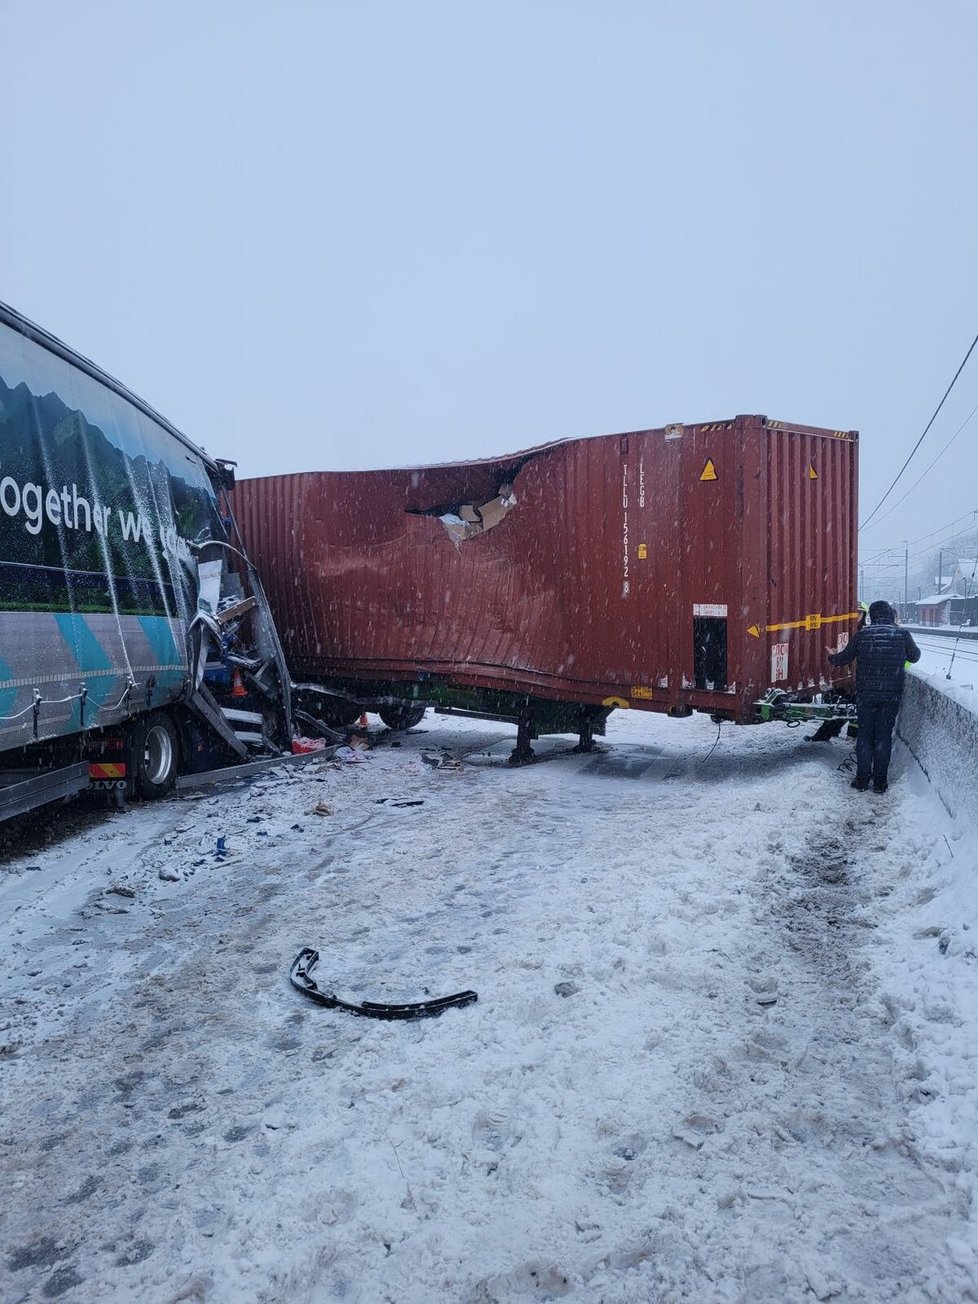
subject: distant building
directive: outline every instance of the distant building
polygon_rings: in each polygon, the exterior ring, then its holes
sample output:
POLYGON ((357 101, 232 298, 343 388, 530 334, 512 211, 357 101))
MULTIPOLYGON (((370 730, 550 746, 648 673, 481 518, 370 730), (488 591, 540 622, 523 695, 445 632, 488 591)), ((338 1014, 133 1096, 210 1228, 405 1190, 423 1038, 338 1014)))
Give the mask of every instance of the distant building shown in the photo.
POLYGON ((978 626, 978 596, 964 597, 952 596, 950 603, 949 622, 953 625, 978 626))
POLYGON ((949 624, 952 599, 950 593, 939 593, 918 600, 910 605, 915 609, 917 623, 921 625, 936 626, 949 624))
POLYGON ((907 619, 927 626, 954 625, 978 625, 978 558, 961 558, 956 561, 953 572, 934 578, 934 593, 908 604, 907 619))

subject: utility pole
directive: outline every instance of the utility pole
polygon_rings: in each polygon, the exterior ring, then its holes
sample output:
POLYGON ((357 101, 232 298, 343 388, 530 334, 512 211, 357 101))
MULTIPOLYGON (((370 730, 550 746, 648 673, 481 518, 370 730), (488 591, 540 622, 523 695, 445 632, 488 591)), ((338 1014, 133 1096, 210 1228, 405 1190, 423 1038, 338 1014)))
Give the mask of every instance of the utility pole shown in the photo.
POLYGON ((904 577, 904 605, 903 618, 905 621, 908 617, 908 544, 905 540, 904 577))
POLYGON ((859 596, 859 600, 861 601, 865 599, 865 568, 863 567, 860 571, 859 596))
POLYGON ((937 582, 937 594, 940 595, 943 591, 943 550, 939 550, 939 564, 937 582))

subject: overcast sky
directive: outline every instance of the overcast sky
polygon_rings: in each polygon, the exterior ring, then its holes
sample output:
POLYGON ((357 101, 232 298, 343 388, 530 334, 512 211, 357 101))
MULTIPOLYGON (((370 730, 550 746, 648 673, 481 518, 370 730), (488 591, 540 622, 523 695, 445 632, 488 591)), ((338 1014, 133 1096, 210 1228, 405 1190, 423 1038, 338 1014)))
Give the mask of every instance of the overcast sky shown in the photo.
MULTIPOLYGON (((408 464, 505 453, 546 440, 725 417, 744 411, 860 432, 863 517, 876 505, 921 432, 977 330, 978 7, 970 0, 640 1, 352 0, 0 0, 4 74, 0 86, 0 297, 117 376, 213 454, 238 459, 241 474, 408 464)), ((978 508, 978 415, 909 498, 865 534, 864 557, 978 508)), ((890 503, 902 496, 978 403, 977 351, 890 503)))

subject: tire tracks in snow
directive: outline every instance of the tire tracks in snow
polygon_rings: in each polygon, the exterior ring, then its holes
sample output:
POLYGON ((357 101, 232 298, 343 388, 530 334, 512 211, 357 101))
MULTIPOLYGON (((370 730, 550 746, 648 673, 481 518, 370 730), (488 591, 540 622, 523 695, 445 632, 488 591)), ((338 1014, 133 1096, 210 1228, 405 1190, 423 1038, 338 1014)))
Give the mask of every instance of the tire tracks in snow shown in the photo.
MULTIPOLYGON (((702 1267, 699 1283, 683 1285, 672 1271, 652 1274, 664 1298, 700 1298, 774 1304, 794 1298, 888 1300, 909 1304, 970 1298, 967 1281, 933 1248, 967 1225, 967 1210, 935 1173, 920 1166, 905 1131, 906 1108, 895 1073, 889 1032, 879 1018, 869 946, 877 901, 866 852, 879 853, 885 833, 884 808, 845 792, 834 806, 825 801, 832 777, 819 779, 809 796, 791 799, 782 835, 772 837, 758 858, 751 930, 742 935, 740 992, 725 993, 731 1036, 686 1076, 694 1106, 677 1135, 689 1148, 688 1169, 700 1173, 704 1190, 717 1191, 715 1215, 690 1219, 702 1267)), ((628 1299, 627 1293, 609 1292, 607 1301, 628 1299)))

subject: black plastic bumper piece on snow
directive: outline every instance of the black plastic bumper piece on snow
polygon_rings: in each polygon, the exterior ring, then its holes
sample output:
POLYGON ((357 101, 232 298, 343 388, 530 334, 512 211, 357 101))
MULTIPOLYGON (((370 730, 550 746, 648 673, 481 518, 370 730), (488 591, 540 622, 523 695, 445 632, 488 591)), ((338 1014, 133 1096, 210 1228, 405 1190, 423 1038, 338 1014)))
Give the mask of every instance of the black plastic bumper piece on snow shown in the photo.
POLYGON ((307 947, 302 949, 292 964, 290 971, 290 981, 295 988, 307 997, 328 1008, 340 1009, 359 1016, 391 1021, 396 1020, 411 1020, 438 1016, 447 1009, 463 1007, 477 1002, 477 992, 469 990, 423 1002, 394 1004, 367 1002, 356 1004, 341 1000, 331 993, 321 990, 311 975, 319 960, 319 953, 314 949, 307 947))

